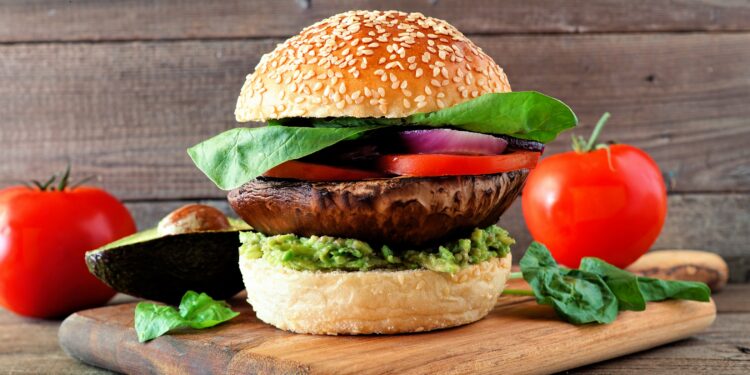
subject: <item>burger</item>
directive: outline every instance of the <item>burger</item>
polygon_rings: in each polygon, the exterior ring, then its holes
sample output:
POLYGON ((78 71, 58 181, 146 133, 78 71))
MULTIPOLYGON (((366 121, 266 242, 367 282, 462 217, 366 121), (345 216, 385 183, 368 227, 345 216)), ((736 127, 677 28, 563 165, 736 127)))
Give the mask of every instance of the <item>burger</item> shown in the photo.
POLYGON ((534 167, 546 143, 578 122, 572 111, 560 101, 537 92, 512 92, 505 73, 488 55, 447 22, 415 13, 392 11, 352 11, 333 16, 308 27, 263 56, 243 85, 234 113, 238 122, 265 122, 267 126, 238 128, 226 131, 187 150, 194 162, 220 189, 228 190, 229 205, 254 229, 241 233, 240 266, 249 301, 259 319, 281 329, 309 334, 386 334, 435 330, 474 322, 489 314, 510 275, 512 237, 495 223, 518 195, 530 170, 534 167))

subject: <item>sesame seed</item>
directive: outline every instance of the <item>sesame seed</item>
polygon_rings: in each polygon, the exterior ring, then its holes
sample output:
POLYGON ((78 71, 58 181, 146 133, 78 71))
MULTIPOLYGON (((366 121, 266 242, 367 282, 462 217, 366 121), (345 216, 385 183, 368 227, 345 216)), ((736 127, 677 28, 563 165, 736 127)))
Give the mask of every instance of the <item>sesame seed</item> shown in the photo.
POLYGON ((410 108, 411 106, 411 104, 409 100, 405 98, 404 97, 403 102, 405 108, 410 108))

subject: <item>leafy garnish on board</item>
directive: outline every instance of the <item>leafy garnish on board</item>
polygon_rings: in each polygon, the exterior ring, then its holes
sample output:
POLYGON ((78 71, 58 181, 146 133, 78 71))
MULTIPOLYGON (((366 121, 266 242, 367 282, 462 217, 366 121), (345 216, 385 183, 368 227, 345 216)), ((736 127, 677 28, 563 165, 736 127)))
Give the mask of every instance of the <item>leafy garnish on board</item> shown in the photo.
POLYGON ((203 329, 211 327, 230 320, 240 314, 232 310, 225 301, 216 301, 206 294, 189 291, 183 296, 178 310, 171 306, 159 305, 146 302, 139 302, 135 309, 135 328, 139 342, 146 342, 162 335, 174 329, 183 328, 203 329))
POLYGON ((558 316, 574 324, 601 323, 610 323, 615 320, 619 311, 625 310, 642 311, 646 309, 646 302, 673 299, 691 300, 705 302, 710 301, 710 290, 706 284, 699 282, 663 280, 638 276, 610 264, 600 259, 591 257, 584 258, 578 270, 560 267, 543 244, 534 241, 529 247, 520 262, 522 277, 532 286, 532 291, 507 290, 503 294, 516 295, 533 295, 539 304, 549 305, 554 308, 558 316))

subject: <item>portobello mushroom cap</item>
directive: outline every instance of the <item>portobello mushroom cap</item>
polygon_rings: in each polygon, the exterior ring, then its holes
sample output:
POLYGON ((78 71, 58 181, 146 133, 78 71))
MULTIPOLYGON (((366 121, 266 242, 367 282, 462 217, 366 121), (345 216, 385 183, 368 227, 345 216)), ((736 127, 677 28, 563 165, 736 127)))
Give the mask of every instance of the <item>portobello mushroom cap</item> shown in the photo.
POLYGON ((344 182, 314 182, 257 178, 228 193, 228 200, 235 212, 246 222, 260 232, 271 235, 292 233, 303 236, 324 235, 363 240, 373 244, 386 244, 396 246, 428 246, 479 227, 485 227, 495 223, 522 190, 528 171, 524 170, 488 175, 425 177, 402 177, 344 182))

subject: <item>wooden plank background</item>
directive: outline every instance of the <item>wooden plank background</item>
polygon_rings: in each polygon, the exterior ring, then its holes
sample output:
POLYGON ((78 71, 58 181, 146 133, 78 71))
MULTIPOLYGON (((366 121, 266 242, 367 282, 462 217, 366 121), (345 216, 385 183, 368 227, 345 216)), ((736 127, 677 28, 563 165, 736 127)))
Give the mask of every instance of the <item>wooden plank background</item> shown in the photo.
MULTIPOLYGON (((103 1, 0 0, 0 188, 16 179, 39 178, 63 168, 69 160, 76 168, 76 176, 96 175, 103 186, 128 203, 142 228, 152 224, 172 207, 195 199, 221 203, 224 195, 193 167, 184 149, 235 124, 232 111, 243 80, 264 53, 306 25, 337 12, 356 8, 403 9, 446 19, 468 35, 506 70, 514 90, 538 90, 563 99, 579 114, 583 124, 575 133, 586 134, 603 111, 613 112, 606 136, 644 148, 655 158, 667 178, 670 191, 668 223, 654 248, 701 248, 716 251, 730 260, 733 281, 750 281, 750 103, 750 0, 702 1, 511 0, 337 1, 332 0, 226 1, 103 1)), ((530 241, 518 204, 500 221, 518 237, 520 249, 530 241)), ((550 154, 567 149, 568 135, 550 145, 550 154)))

